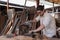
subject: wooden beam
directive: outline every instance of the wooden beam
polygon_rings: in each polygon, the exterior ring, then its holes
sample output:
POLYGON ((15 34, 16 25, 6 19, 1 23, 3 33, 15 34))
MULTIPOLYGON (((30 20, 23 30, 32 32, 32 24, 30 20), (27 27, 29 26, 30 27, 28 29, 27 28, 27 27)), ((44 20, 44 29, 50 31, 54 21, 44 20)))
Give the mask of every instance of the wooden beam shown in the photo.
POLYGON ((46 0, 46 1, 50 2, 54 3, 52 2, 59 4, 60 2, 60 0, 46 0))

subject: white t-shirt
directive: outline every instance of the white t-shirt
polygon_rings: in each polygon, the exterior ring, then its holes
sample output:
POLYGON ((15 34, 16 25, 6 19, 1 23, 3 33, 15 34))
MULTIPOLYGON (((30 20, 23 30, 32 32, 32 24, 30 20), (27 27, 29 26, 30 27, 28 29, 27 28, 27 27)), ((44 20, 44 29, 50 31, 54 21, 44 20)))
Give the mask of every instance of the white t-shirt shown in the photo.
POLYGON ((40 16, 40 15, 36 17, 36 20, 39 21, 40 19, 40 24, 44 24, 45 28, 41 31, 43 31, 43 35, 46 35, 47 37, 51 37, 55 35, 56 35, 56 27, 55 20, 49 13, 45 13, 43 17, 40 16))

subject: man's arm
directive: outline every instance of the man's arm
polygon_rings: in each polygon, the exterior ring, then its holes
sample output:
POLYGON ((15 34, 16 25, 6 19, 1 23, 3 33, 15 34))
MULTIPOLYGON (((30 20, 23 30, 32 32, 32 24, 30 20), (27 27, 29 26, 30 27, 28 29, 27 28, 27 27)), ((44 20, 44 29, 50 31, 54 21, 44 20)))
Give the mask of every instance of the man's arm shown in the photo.
POLYGON ((32 32, 37 32, 45 28, 45 26, 43 24, 39 26, 36 30, 32 30, 32 32))
POLYGON ((39 25, 41 26, 36 29, 37 30, 33 30, 33 32, 36 32, 41 30, 45 28, 50 24, 51 20, 51 16, 46 17, 48 16, 46 16, 41 25, 39 25))

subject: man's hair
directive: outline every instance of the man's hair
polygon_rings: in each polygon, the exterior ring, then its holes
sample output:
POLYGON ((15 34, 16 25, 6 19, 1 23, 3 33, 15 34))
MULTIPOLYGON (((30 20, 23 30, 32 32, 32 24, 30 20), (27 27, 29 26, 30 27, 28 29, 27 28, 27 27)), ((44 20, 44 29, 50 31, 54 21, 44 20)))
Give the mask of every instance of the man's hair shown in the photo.
POLYGON ((44 9, 44 5, 38 5, 37 8, 37 10, 39 10, 43 11, 44 9))

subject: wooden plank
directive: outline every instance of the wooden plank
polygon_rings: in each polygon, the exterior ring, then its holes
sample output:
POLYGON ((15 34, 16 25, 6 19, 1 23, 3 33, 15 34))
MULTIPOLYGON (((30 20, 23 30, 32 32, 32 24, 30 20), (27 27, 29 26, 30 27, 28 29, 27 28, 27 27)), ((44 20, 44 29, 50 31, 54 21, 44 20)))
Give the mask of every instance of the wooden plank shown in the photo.
MULTIPOLYGON (((28 36, 16 36, 11 38, 6 38, 6 36, 0 36, 0 40, 37 40, 31 37, 28 37, 28 36)), ((43 39, 43 40, 60 40, 59 38, 48 38, 48 39, 43 39)), ((39 40, 41 40, 40 38, 39 40)), ((37 39, 38 40, 38 39, 37 39)))
POLYGON ((4 29, 4 34, 2 35, 6 35, 6 34, 9 30, 11 26, 11 22, 12 24, 11 20, 6 27, 5 31, 4 29))
MULTIPOLYGON (((6 28, 7 27, 5 26, 2 31, 1 34, 1 36, 4 32, 6 28)), ((8 24, 10 20, 7 20, 6 26, 7 24, 8 24)))
POLYGON ((16 19, 13 25, 12 24, 11 33, 15 32, 15 30, 19 21, 19 19, 17 17, 16 19))

